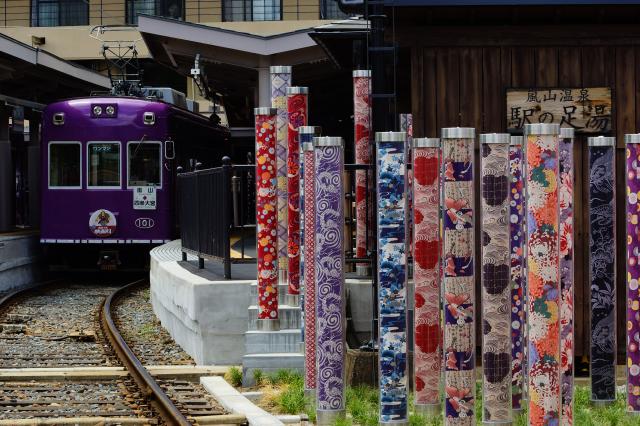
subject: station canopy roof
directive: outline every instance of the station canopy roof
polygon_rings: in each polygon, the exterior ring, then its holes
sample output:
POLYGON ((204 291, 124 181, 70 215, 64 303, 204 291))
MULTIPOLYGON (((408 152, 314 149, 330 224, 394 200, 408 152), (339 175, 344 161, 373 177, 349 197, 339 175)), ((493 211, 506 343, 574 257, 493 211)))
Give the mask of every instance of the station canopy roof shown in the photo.
POLYGON ((92 91, 104 91, 110 89, 110 80, 103 75, 60 58, 44 50, 30 46, 0 33, 0 101, 39 109, 43 105, 64 98, 87 95, 92 91))
POLYGON ((176 70, 181 74, 188 76, 194 66, 196 55, 199 55, 199 65, 206 75, 210 86, 224 92, 236 85, 245 85, 256 78, 256 70, 267 70, 270 65, 294 65, 296 75, 311 79, 325 75, 328 69, 334 69, 326 50, 313 35, 316 29, 337 24, 336 21, 325 20, 275 21, 249 22, 223 22, 208 24, 197 24, 149 15, 139 15, 138 28, 149 51, 155 60, 176 70))

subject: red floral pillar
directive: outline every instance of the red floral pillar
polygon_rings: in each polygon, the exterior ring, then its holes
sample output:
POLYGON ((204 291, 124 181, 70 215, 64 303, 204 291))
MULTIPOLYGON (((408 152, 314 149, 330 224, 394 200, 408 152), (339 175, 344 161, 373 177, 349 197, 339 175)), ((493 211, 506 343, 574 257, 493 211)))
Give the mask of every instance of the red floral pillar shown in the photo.
POLYGON ((277 172, 276 155, 277 133, 277 109, 264 107, 254 109, 255 116, 256 160, 256 217, 257 259, 258 315, 257 328, 263 330, 279 330, 278 309, 278 290, 277 215, 277 172))

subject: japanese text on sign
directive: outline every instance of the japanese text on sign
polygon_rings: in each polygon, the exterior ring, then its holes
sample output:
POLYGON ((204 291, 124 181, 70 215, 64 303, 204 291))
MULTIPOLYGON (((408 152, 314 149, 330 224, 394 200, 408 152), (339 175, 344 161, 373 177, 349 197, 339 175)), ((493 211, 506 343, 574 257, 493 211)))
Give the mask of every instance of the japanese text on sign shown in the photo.
POLYGON ((541 89, 507 89, 507 126, 509 131, 517 131, 522 129, 524 124, 541 123, 556 123, 563 127, 571 127, 580 133, 605 133, 611 131, 612 112, 611 89, 607 87, 600 87, 596 88, 563 88, 541 89))
POLYGON ((138 210, 156 210, 156 190, 155 186, 143 186, 141 187, 133 187, 133 209, 138 210))

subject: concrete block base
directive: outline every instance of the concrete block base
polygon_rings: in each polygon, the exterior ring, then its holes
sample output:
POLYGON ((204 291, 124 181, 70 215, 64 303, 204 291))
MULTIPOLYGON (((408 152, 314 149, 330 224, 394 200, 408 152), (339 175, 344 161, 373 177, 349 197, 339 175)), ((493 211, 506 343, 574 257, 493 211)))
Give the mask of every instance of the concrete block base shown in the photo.
POLYGON ((279 370, 286 369, 297 371, 303 374, 304 368, 304 355, 299 353, 275 353, 250 354, 243 356, 243 386, 252 386, 255 384, 254 377, 254 370, 260 370, 266 374, 270 374, 275 373, 279 370))

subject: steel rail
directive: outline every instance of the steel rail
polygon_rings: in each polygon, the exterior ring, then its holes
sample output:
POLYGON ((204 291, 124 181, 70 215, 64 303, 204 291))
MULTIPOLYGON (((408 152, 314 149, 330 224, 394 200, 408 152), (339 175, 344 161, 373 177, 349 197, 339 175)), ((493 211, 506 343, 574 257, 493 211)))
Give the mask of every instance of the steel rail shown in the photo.
POLYGON ((111 343, 118 357, 122 363, 143 393, 150 401, 158 413, 164 421, 171 425, 184 426, 191 426, 191 422, 184 416, 162 389, 151 375, 145 368, 127 344, 117 328, 111 316, 111 307, 113 300, 133 288, 149 279, 145 278, 131 283, 118 289, 106 298, 102 306, 100 318, 105 334, 111 343))

